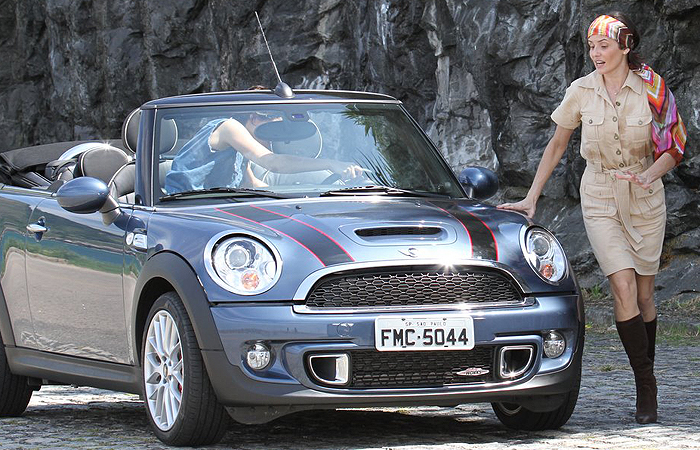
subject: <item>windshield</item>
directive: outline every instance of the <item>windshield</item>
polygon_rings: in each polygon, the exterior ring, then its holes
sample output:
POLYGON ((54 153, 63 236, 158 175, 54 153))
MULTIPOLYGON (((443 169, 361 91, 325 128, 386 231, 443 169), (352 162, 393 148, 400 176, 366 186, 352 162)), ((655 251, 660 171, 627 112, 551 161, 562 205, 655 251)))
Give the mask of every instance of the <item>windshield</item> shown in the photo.
POLYGON ((464 196, 454 177, 424 136, 398 104, 364 103, 288 104, 215 106, 160 109, 156 116, 155 142, 159 164, 153 175, 157 198, 178 199, 182 198, 233 195, 242 190, 262 191, 287 196, 314 196, 337 192, 349 195, 359 192, 380 192, 376 187, 388 187, 396 190, 381 190, 387 196, 400 190, 455 197, 464 196))

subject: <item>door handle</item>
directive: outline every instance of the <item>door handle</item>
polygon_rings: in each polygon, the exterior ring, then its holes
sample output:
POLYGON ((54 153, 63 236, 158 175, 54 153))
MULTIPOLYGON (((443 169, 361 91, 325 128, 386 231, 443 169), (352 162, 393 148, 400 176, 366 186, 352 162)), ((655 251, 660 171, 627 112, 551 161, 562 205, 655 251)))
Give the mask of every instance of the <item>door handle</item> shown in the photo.
POLYGON ((33 223, 26 226, 27 231, 28 231, 32 233, 43 233, 49 230, 48 229, 40 223, 33 223))

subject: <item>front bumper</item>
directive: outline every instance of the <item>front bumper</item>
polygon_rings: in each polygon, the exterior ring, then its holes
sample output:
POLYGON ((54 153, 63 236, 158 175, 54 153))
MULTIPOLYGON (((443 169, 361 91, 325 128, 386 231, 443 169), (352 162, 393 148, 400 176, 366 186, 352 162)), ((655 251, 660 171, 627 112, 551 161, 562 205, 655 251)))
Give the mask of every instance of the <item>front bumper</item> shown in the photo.
MULTIPOLYGON (((490 309, 441 311, 439 315, 468 314, 474 318, 475 346, 533 345, 535 349, 535 358, 525 373, 517 379, 478 383, 454 384, 441 386, 360 388, 323 386, 309 374, 307 359, 308 354, 348 352, 361 349, 374 350, 374 322, 377 316, 388 314, 296 314, 291 305, 244 305, 211 307, 211 311, 225 351, 202 350, 210 379, 220 401, 239 412, 248 410, 253 417, 261 411, 255 407, 265 407, 267 420, 296 409, 412 405, 452 405, 475 402, 508 402, 519 403, 533 410, 552 410, 559 406, 580 375, 584 328, 583 310, 579 295, 536 297, 533 306, 490 309), (257 372, 245 364, 245 353, 251 343, 262 341, 272 348, 273 362, 265 369, 257 372), (543 354, 543 333, 549 330, 557 330, 566 337, 566 349, 558 359, 545 358, 543 354)), ((413 313, 401 311, 396 316, 424 316, 427 312, 413 313)))

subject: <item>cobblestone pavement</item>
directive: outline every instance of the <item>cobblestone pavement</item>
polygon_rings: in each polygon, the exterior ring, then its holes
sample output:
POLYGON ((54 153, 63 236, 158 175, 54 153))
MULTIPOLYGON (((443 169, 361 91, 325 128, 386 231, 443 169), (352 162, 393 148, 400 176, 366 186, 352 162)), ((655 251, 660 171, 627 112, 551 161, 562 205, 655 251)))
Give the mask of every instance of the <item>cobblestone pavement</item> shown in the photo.
MULTIPOLYGON (((661 344, 657 350, 657 376, 659 380, 659 424, 640 426, 634 422, 634 390, 631 371, 616 334, 588 333, 586 342, 582 388, 576 410, 568 423, 558 431, 518 432, 503 428, 488 405, 464 405, 454 408, 392 408, 306 412, 284 417, 266 425, 248 426, 234 425, 216 448, 269 449, 577 449, 585 448, 700 449, 700 341, 693 345, 661 344)), ((137 396, 95 389, 49 386, 34 394, 27 412, 21 418, 0 419, 0 449, 66 448, 73 449, 166 449, 151 432, 146 422, 143 407, 137 396)))

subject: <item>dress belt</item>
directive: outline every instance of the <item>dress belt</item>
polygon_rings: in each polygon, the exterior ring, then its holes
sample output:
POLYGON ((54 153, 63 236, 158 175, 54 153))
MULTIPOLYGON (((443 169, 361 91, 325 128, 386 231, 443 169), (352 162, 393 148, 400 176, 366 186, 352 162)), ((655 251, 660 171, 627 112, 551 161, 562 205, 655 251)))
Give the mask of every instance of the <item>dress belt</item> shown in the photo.
POLYGON ((642 235, 632 226, 630 210, 630 195, 631 189, 630 182, 624 179, 617 178, 615 174, 624 171, 629 171, 636 174, 645 170, 651 163, 651 158, 647 158, 632 165, 618 169, 609 169, 603 168, 601 162, 587 162, 587 168, 598 173, 603 173, 610 176, 613 182, 613 192, 614 198, 623 227, 626 232, 632 239, 632 246, 635 251, 642 247, 641 243, 642 235))

